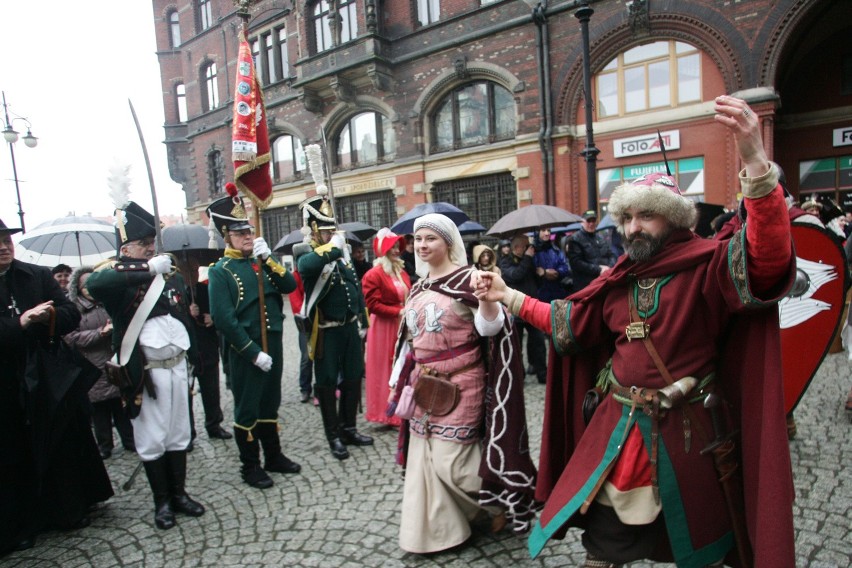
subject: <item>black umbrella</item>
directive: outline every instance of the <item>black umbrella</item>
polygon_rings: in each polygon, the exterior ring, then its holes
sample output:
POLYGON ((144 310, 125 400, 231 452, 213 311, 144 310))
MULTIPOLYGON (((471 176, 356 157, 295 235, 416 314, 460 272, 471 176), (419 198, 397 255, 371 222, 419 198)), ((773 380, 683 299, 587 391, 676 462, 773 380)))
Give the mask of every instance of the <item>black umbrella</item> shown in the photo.
POLYGON ((488 230, 487 235, 496 235, 508 237, 516 233, 528 232, 544 228, 557 227, 580 221, 581 217, 575 214, 554 206, 534 204, 517 209, 503 216, 488 230))
POLYGON ((343 230, 352 235, 353 235, 362 241, 366 240, 374 236, 377 232, 377 230, 371 226, 362 222, 355 221, 353 222, 341 223, 338 225, 339 229, 343 230))
MULTIPOLYGON (((293 246, 304 241, 304 235, 302 234, 300 228, 292 231, 280 240, 273 249, 273 251, 280 254, 291 255, 292 253, 293 246)), ((346 231, 345 236, 347 241, 350 245, 363 243, 363 240, 359 238, 356 234, 350 231, 346 231)), ((339 225, 342 229, 346 223, 339 225)))
POLYGON ((176 224, 162 229, 163 251, 174 254, 183 260, 191 257, 198 260, 199 265, 205 265, 217 261, 225 247, 224 241, 217 230, 214 235, 215 248, 210 248, 210 233, 205 225, 194 224, 176 224))

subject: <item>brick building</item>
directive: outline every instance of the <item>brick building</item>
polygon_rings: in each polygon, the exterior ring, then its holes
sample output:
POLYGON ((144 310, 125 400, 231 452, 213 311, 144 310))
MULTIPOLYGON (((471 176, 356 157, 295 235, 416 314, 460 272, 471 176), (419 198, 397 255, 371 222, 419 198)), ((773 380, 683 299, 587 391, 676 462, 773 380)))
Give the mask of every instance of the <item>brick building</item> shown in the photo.
MULTIPOLYGON (((274 201, 264 213, 265 235, 271 243, 301 225, 297 205, 314 190, 304 159, 303 147, 327 139, 333 159, 333 183, 339 219, 386 227, 409 208, 426 201, 452 201, 486 228, 514 207, 547 202, 576 212, 588 208, 591 189, 602 210, 614 186, 645 171, 663 168, 655 133, 660 129, 668 148, 668 157, 682 188, 696 200, 732 207, 737 201, 737 156, 731 138, 713 120, 713 98, 728 92, 746 98, 762 119, 767 151, 786 171, 790 190, 797 196, 814 192, 852 206, 852 22, 852 3, 827 0, 603 0, 590 2, 589 37, 594 142, 598 151, 594 184, 587 183, 582 31, 576 1, 534 2, 530 0, 262 0, 252 5, 249 35, 264 87, 273 157, 274 201)), ((190 219, 205 221, 203 210, 231 178, 230 129, 240 20, 231 0, 152 0, 166 117, 165 131, 171 177, 185 189, 190 219)))

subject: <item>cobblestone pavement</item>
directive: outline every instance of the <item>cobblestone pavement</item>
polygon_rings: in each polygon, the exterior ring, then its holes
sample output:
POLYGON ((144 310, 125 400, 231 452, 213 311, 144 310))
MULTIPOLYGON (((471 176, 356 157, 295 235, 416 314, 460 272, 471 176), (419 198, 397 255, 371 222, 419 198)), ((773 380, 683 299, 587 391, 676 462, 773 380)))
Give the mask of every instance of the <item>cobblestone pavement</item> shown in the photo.
MULTIPOLYGON (((162 532, 154 527, 152 498, 143 472, 127 492, 122 489, 139 460, 120 448, 106 464, 117 495, 93 512, 91 526, 77 532, 41 534, 34 548, 0 558, 1 567, 98 567, 130 566, 159 567, 201 566, 396 567, 579 566, 584 556, 576 529, 564 541, 550 543, 537 560, 530 560, 525 540, 505 531, 494 536, 482 526, 465 546, 446 552, 423 556, 405 553, 397 547, 398 519, 402 488, 401 472, 392 460, 397 436, 391 429, 361 423, 360 430, 375 437, 374 447, 350 449, 352 457, 342 463, 331 456, 324 439, 319 412, 312 404, 300 404, 296 372, 299 357, 295 331, 290 318, 286 321, 284 396, 280 412, 284 453, 302 465, 302 473, 294 476, 273 475, 275 486, 264 491, 250 488, 240 480, 237 451, 233 441, 209 440, 205 434, 200 397, 194 399, 199 438, 189 458, 187 488, 190 494, 207 506, 207 514, 197 519, 179 516, 177 528, 162 532)), ((842 407, 852 380, 852 366, 844 353, 828 355, 797 411, 798 437, 791 444, 797 498, 795 508, 797 566, 827 568, 852 566, 852 426, 842 407)), ((540 440, 544 387, 530 377, 525 387, 532 448, 536 462, 540 440)), ((232 416, 232 396, 222 388, 226 417, 232 416)), ((633 568, 648 567, 652 564, 634 563, 633 568)))

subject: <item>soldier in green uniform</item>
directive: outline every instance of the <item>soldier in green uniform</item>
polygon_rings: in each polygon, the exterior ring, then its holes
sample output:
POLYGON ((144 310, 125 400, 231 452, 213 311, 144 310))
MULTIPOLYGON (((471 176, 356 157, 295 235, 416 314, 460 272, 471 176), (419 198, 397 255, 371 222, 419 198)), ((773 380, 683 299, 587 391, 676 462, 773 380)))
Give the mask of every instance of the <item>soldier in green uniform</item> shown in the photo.
POLYGON ((305 305, 303 309, 311 321, 309 351, 314 364, 316 381, 315 394, 319 402, 324 428, 333 456, 341 460, 350 457, 346 445, 366 446, 373 444, 373 438, 358 433, 356 423, 364 366, 362 339, 367 327, 366 308, 360 282, 350 262, 343 233, 336 233, 336 224, 327 196, 321 195, 307 199, 300 205, 305 223, 302 232, 310 235, 313 251, 300 257, 298 267, 305 289, 305 305), (334 391, 340 388, 339 411, 334 391))
POLYGON ((154 238, 156 230, 154 217, 135 203, 130 202, 116 209, 116 222, 119 247, 119 261, 100 266, 88 279, 86 286, 92 297, 103 304, 113 322, 113 347, 120 354, 125 335, 136 336, 128 358, 122 353, 119 363, 123 365, 130 383, 120 389, 125 409, 132 422, 136 450, 144 465, 154 497, 156 527, 164 529, 175 527, 175 512, 197 517, 205 512, 204 507, 189 497, 184 488, 186 473, 186 451, 190 441, 189 391, 187 358, 195 360, 194 337, 189 317, 186 291, 183 278, 174 271, 171 257, 165 254, 155 255, 154 238), (137 311, 146 316, 137 328, 133 318, 137 311), (149 290, 161 290, 157 295, 147 294, 149 290), (154 304, 146 308, 148 298, 154 304))
POLYGON ((301 466, 287 458, 282 452, 278 431, 278 412, 281 401, 281 379, 283 367, 283 295, 295 290, 296 282, 292 274, 274 259, 265 239, 255 236, 254 229, 247 219, 242 200, 234 190, 233 195, 214 201, 206 211, 212 222, 222 235, 226 243, 225 256, 209 269, 209 294, 213 324, 222 334, 226 345, 234 400, 234 433, 240 456, 242 478, 250 486, 263 489, 273 486, 273 482, 266 472, 299 473, 301 466), (265 320, 261 322, 258 272, 262 268, 265 306, 265 320), (262 348, 261 325, 266 325, 268 348, 262 348), (264 454, 264 467, 260 466, 260 445, 264 454))

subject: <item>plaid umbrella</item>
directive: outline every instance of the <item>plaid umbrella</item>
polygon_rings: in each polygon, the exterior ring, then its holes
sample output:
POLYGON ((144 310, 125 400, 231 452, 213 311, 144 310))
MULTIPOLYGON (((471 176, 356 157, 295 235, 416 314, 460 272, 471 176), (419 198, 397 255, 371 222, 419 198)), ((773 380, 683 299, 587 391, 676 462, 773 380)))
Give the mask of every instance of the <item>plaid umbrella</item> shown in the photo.
POLYGON ((88 216, 75 216, 71 215, 42 223, 34 229, 18 235, 16 246, 16 259, 42 266, 53 267, 59 264, 66 264, 73 267, 96 264, 115 255, 117 248, 115 229, 111 223, 88 216))

